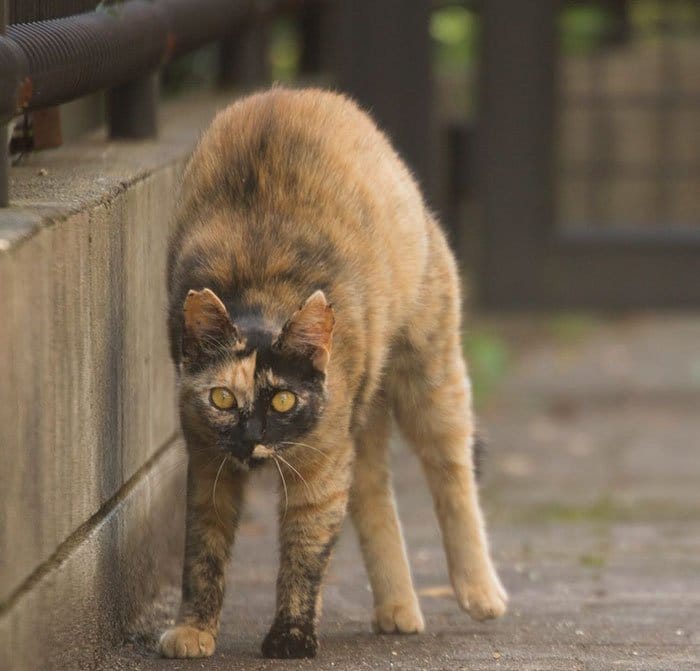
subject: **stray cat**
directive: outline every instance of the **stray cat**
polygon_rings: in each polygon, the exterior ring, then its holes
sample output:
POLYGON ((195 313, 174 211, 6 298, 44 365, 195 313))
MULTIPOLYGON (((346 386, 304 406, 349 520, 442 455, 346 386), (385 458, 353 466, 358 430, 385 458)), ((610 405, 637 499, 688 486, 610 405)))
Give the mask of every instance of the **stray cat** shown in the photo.
POLYGON ((442 531, 452 585, 460 605, 478 620, 503 615, 507 597, 490 559, 474 473, 471 395, 460 340, 460 295, 454 260, 409 171, 368 116, 344 96, 324 91, 273 89, 238 101, 217 116, 197 147, 186 170, 178 219, 169 254, 169 328, 172 356, 178 369, 181 423, 189 453, 185 561, 181 609, 177 624, 162 635, 159 650, 166 657, 202 657, 214 653, 224 589, 224 571, 239 520, 245 485, 251 470, 266 463, 286 477, 280 496, 280 559, 275 620, 262 645, 263 656, 277 658, 314 657, 318 647, 316 625, 323 575, 348 507, 355 524, 374 595, 374 627, 377 632, 417 633, 425 626, 412 581, 390 483, 388 445, 391 415, 420 459, 433 496, 442 531))

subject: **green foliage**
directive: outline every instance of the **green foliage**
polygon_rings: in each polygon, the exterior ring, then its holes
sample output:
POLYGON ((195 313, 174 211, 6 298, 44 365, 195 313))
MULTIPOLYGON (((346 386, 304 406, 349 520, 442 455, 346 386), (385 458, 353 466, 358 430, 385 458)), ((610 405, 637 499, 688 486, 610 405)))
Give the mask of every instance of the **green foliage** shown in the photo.
POLYGON ((563 342, 575 342, 580 340, 590 334, 599 322, 591 315, 580 313, 559 313, 549 319, 548 325, 548 329, 554 338, 563 342))
MULTIPOLYGON (((615 32, 617 19, 603 3, 590 2, 585 4, 572 4, 564 8, 560 14, 559 25, 560 44, 564 53, 570 55, 585 55, 605 45, 607 38, 615 32)), ((663 24, 665 32, 695 34, 700 16, 700 7, 697 2, 690 0, 665 1, 653 0, 630 0, 627 11, 630 30, 635 39, 658 39, 660 28, 663 24)))
POLYGON ((490 331, 482 330, 476 330, 468 333, 464 339, 464 351, 469 367, 470 375, 472 382, 475 402, 478 406, 485 401, 505 374, 507 370, 510 358, 510 352, 507 344, 502 338, 490 331))
POLYGON ((635 0, 631 5, 631 21, 635 29, 650 32, 663 23, 672 29, 684 28, 688 31, 696 34, 698 21, 700 21, 700 7, 696 0, 665 0, 661 2, 657 0, 635 0))
POLYGON ((109 15, 113 17, 119 17, 119 7, 123 2, 123 0, 101 0, 96 6, 94 12, 101 13, 109 15))
POLYGON ((479 30, 479 23, 478 16, 464 7, 452 6, 435 11, 431 16, 430 23, 430 34, 434 42, 436 66, 439 73, 450 74, 462 72, 473 66, 476 60, 478 50, 479 30))
POLYGON ((298 74, 301 55, 301 40, 296 23, 287 17, 280 17, 273 23, 272 27, 269 56, 272 80, 276 82, 292 82, 298 74))
POLYGON ((539 521, 566 523, 599 522, 608 522, 617 518, 620 512, 608 498, 604 497, 590 504, 572 505, 561 503, 553 503, 536 507, 530 511, 530 517, 539 521))
POLYGON ((594 50, 601 45, 612 26, 612 17, 603 7, 595 4, 587 4, 585 5, 575 5, 567 7, 561 12, 559 20, 560 42, 563 52, 567 54, 584 54, 594 50))
MULTIPOLYGON (((219 44, 211 43, 193 52, 182 55, 166 65, 162 72, 161 83, 165 96, 173 96, 188 90, 212 87, 216 80, 219 66, 218 59, 219 44)), ((278 17, 270 27, 270 43, 268 57, 273 82, 290 82, 294 80, 298 72, 301 53, 300 37, 295 22, 288 17, 278 17)))
POLYGON ((598 554, 588 553, 579 556, 579 563, 583 566, 589 568, 602 568, 606 563, 606 558, 598 554))
POLYGON ((218 70, 218 44, 209 44, 193 52, 185 54, 171 61, 161 72, 161 85, 163 93, 166 97, 176 95, 187 90, 198 89, 213 86, 218 70))

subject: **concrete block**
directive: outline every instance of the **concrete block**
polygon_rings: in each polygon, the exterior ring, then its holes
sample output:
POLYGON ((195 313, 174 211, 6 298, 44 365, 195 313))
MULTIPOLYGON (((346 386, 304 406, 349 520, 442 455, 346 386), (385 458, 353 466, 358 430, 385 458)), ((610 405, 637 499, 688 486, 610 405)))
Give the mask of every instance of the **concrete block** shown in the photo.
POLYGON ((94 668, 106 651, 120 642, 128 625, 138 614, 143 605, 154 599, 160 590, 178 583, 184 539, 185 459, 183 445, 175 442, 164 449, 111 501, 106 511, 78 529, 43 567, 41 572, 0 616, 0 668, 4 671, 35 671, 40 668, 55 671, 77 671, 94 668))
POLYGON ((0 442, 14 467, 3 470, 0 492, 0 557, 0 599, 4 600, 61 542, 100 507, 177 429, 174 396, 174 374, 169 358, 164 316, 165 248, 172 215, 172 194, 176 191, 180 165, 162 170, 135 184, 112 201, 74 215, 38 233, 0 258, 0 266, 9 278, 1 298, 4 320, 0 370, 9 383, 3 394, 13 408, 0 428, 0 442))
POLYGON ((11 170, 12 207, 0 211, 0 670, 93 669, 97 659, 124 636, 128 622, 151 601, 162 584, 176 585, 182 553, 185 454, 171 445, 178 431, 174 374, 167 341, 165 276, 166 250, 182 169, 202 129, 228 100, 200 97, 171 104, 163 110, 161 131, 158 140, 114 143, 99 133, 53 151, 30 154, 11 170))
POLYGON ((167 341, 165 276, 166 250, 182 170, 199 134, 226 100, 199 100, 176 103, 165 111, 158 141, 111 143, 98 136, 54 151, 30 155, 12 170, 13 207, 0 213, 0 461, 0 608, 76 529, 99 510, 178 429, 174 374, 167 341))

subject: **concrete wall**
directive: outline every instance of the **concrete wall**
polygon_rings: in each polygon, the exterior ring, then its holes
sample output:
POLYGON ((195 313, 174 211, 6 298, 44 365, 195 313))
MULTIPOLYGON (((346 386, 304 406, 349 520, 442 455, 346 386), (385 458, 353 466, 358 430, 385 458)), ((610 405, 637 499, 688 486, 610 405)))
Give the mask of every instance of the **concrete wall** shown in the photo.
POLYGON ((78 669, 92 665, 102 652, 120 639, 128 623, 162 586, 175 581, 182 541, 185 455, 177 439, 174 373, 169 359, 165 325, 165 254, 181 170, 198 134, 212 116, 217 101, 184 102, 165 110, 160 140, 142 143, 110 143, 98 135, 61 150, 32 155, 12 170, 13 207, 0 215, 0 669, 78 669))

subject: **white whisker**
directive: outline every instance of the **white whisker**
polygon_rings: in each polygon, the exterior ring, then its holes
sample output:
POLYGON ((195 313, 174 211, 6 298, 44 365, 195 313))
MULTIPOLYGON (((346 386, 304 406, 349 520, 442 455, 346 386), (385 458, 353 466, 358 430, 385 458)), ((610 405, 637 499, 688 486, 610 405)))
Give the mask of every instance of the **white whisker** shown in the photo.
POLYGON ((310 494, 312 494, 312 491, 310 487, 307 482, 297 469, 293 466, 285 459, 278 454, 277 453, 276 457, 289 467, 301 480, 310 494))
POLYGON ((218 509, 216 498, 216 491, 219 478, 223 468, 228 459, 228 455, 225 455, 218 469, 213 486, 212 497, 213 506, 218 520, 224 527, 224 523, 220 516, 218 509))
POLYGON ((273 455, 272 457, 280 475, 284 490, 285 498, 285 508, 282 520, 284 520, 286 517, 288 506, 288 495, 286 483, 285 479, 278 461, 277 462, 277 457, 273 455))
POLYGON ((329 459, 329 455, 324 452, 318 448, 314 446, 305 443, 290 441, 281 441, 280 444, 283 445, 290 445, 295 446, 306 447, 310 449, 315 451, 324 457, 324 458, 329 459))

